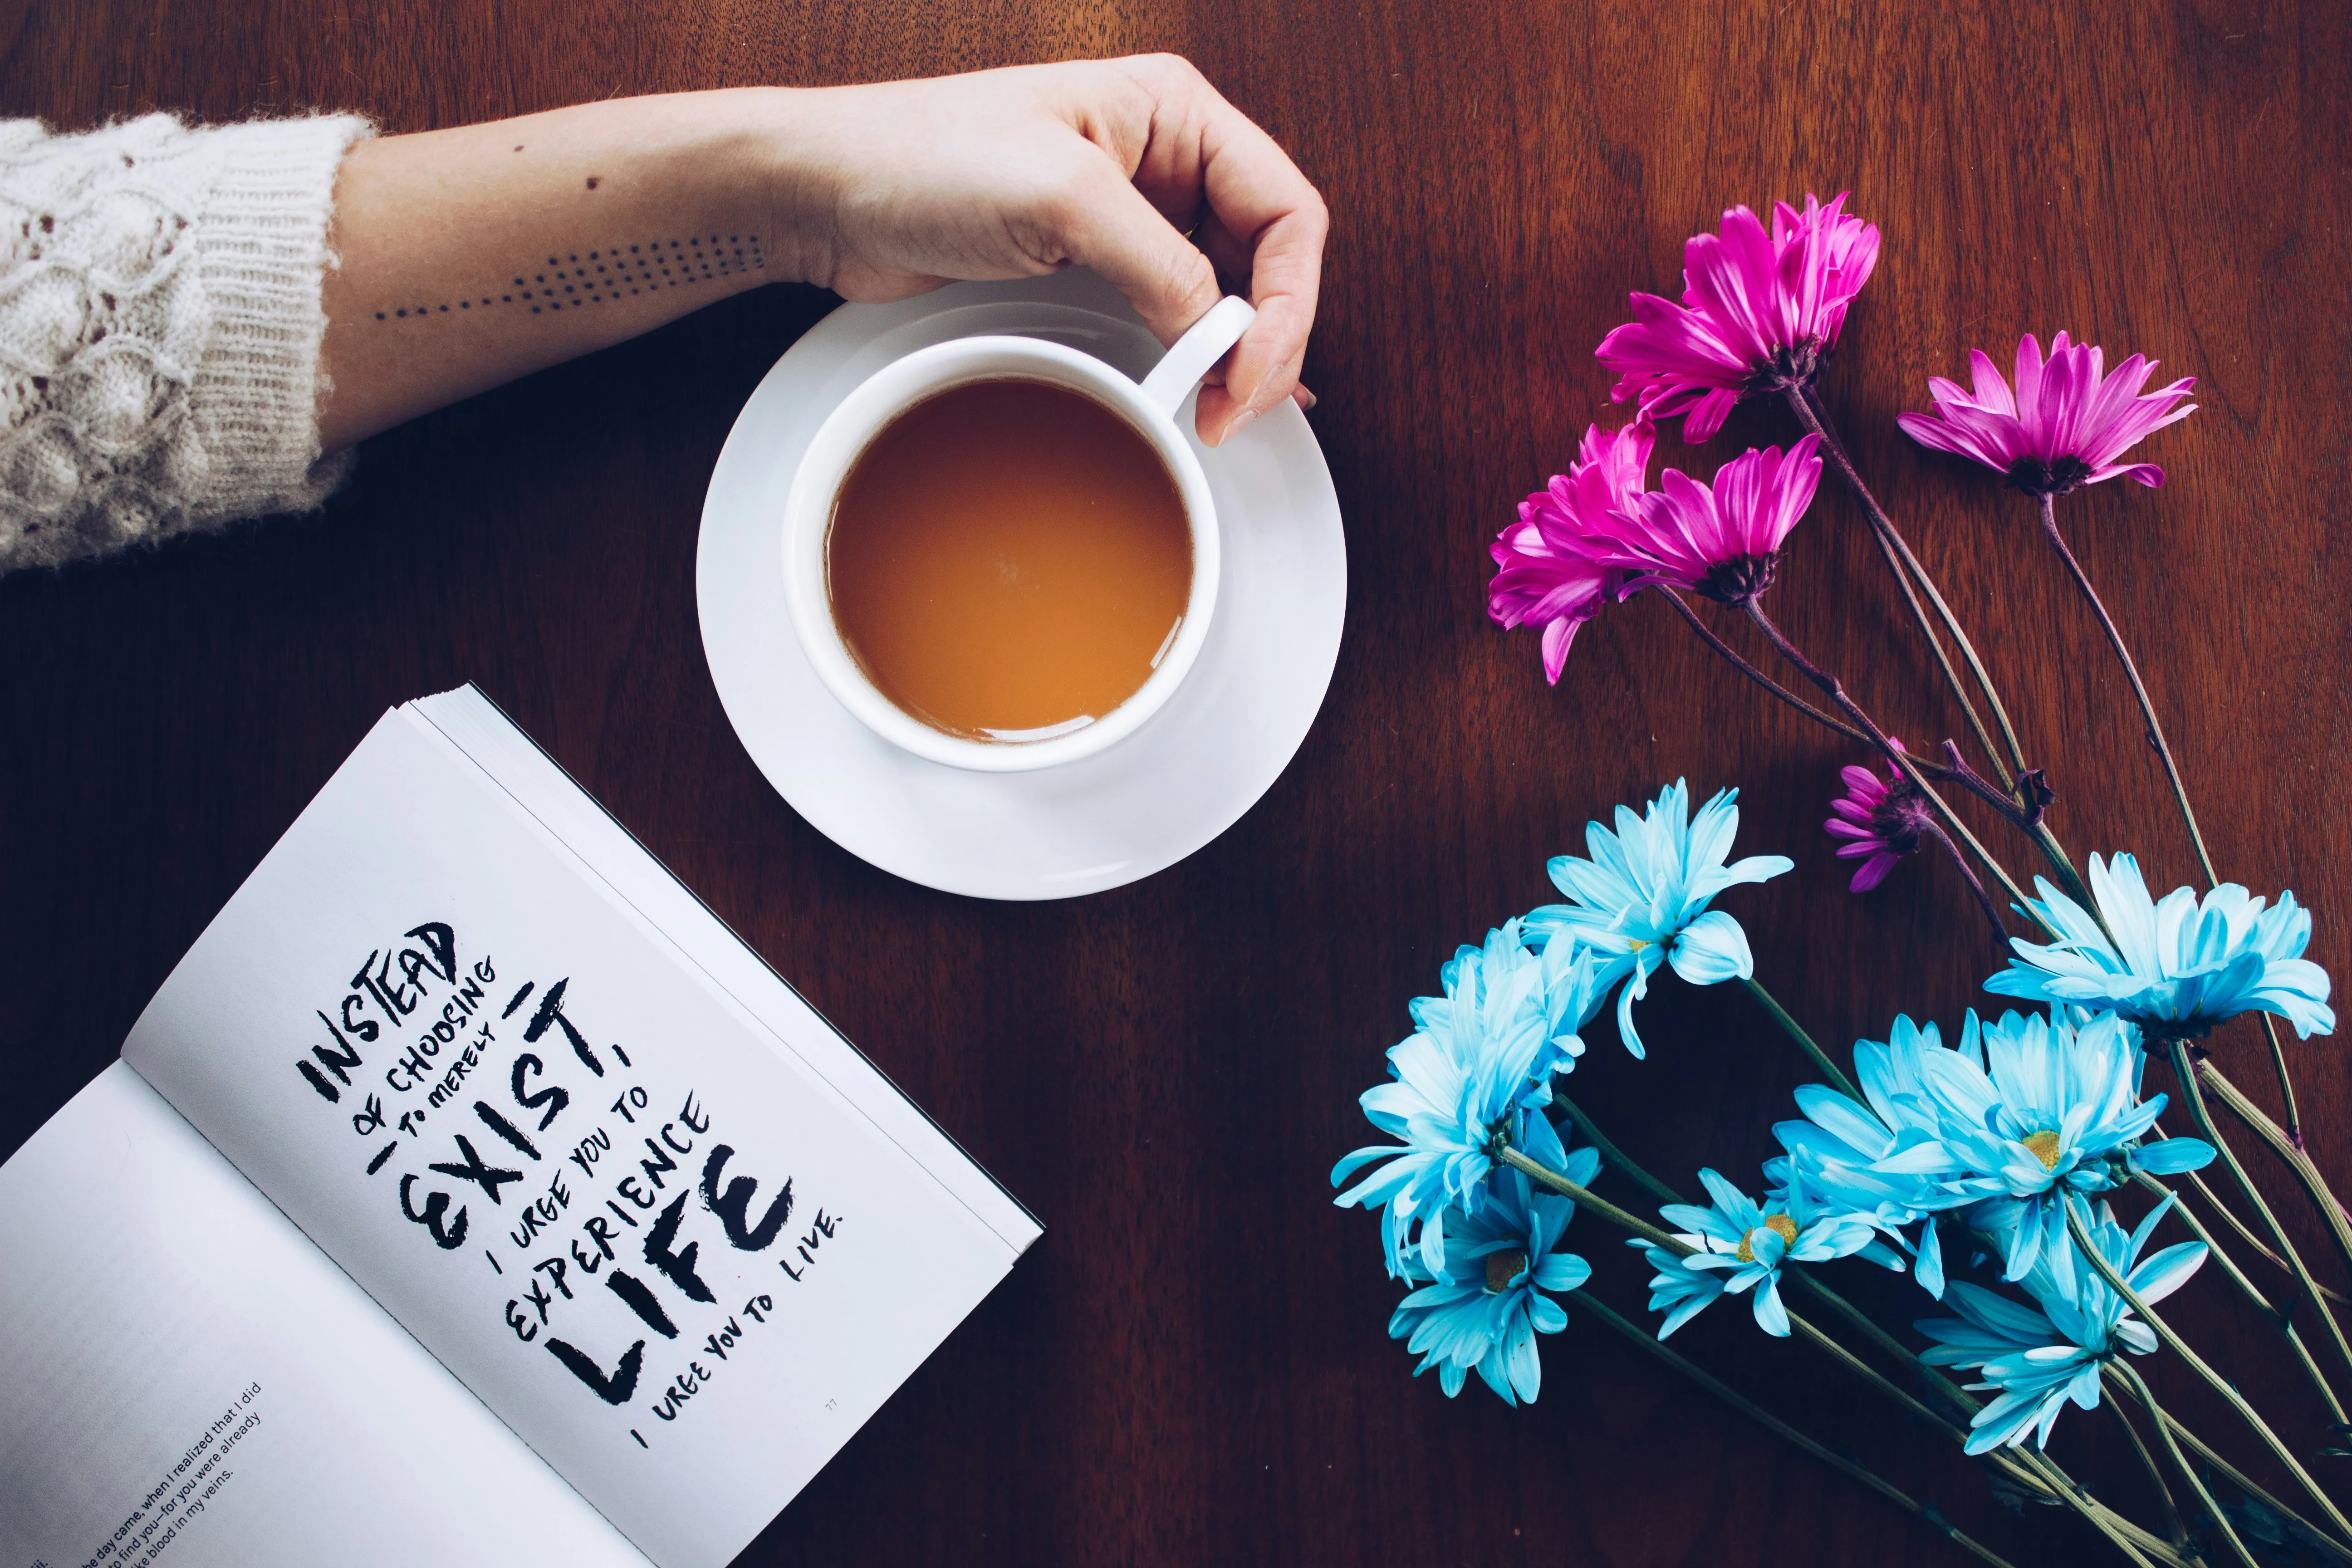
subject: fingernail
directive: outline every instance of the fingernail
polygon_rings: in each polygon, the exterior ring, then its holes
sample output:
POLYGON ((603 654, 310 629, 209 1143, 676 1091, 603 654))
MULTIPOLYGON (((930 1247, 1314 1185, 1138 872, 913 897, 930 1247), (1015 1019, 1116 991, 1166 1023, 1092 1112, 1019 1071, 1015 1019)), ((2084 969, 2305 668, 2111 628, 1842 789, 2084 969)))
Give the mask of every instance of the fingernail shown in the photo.
POLYGON ((1317 406, 1319 400, 1315 394, 1302 384, 1297 389, 1302 412, 1310 411, 1317 406))
POLYGON ((1257 412, 1254 409, 1245 409, 1226 426, 1220 439, 1220 445, 1235 437, 1257 417, 1257 412))

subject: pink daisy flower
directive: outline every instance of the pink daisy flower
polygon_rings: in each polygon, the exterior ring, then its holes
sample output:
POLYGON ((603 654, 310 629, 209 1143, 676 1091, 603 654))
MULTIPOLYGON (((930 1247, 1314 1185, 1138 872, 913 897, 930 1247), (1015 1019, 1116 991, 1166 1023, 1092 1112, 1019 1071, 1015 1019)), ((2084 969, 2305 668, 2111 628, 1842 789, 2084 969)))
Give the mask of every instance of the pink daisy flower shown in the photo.
POLYGON ((1937 410, 1934 415, 1898 414, 1898 426, 1924 446, 1966 457, 2005 475, 2016 488, 2034 497, 2062 495, 2080 486, 2126 476, 2150 487, 2162 483, 2162 470, 2152 463, 2119 464, 2116 459, 2145 436, 2186 417, 2197 405, 2182 403, 2195 384, 2191 376, 2142 395, 2157 363, 2137 353, 2105 374, 2099 347, 2074 343, 2063 330, 2054 336, 2046 362, 2036 337, 2024 335, 2016 351, 2014 392, 1985 353, 1972 351, 1973 395, 1948 379, 1931 377, 1928 384, 1937 410))
POLYGON ((1639 421, 1610 436, 1591 426, 1580 443, 1578 460, 1519 505, 1517 524, 1505 530, 1489 548, 1498 570, 1488 589, 1490 616, 1505 627, 1541 625, 1543 659, 1548 680, 1556 686, 1576 631, 1614 596, 1623 574, 1594 560, 1589 541, 1611 515, 1632 508, 1641 492, 1654 438, 1653 426, 1639 421))
MULTIPOLYGON (((1851 880, 1850 890, 1859 894, 1877 888, 1903 857, 1915 852, 1932 826, 1927 802, 1919 790, 1889 762, 1885 781, 1867 768, 1850 764, 1840 771, 1847 793, 1832 803, 1832 816, 1822 825, 1827 834, 1849 841, 1835 852, 1840 858, 1867 858, 1851 880)), ((1904 750, 1899 739, 1889 737, 1895 751, 1904 750)))
POLYGON ((1640 495, 1636 509, 1610 516, 1586 547, 1600 563, 1626 573, 1618 598, 1654 584, 1687 591, 1735 606, 1746 605, 1769 588, 1780 543, 1807 511, 1822 471, 1817 436, 1808 435, 1784 453, 1778 447, 1752 449, 1720 467, 1710 485, 1670 468, 1662 473, 1659 489, 1640 495))
POLYGON ((1645 418, 1684 416, 1683 439, 1695 444, 1713 436, 1742 396, 1803 386, 1813 381, 1821 358, 1834 347, 1847 310, 1874 269, 1881 239, 1876 226, 1843 213, 1843 192, 1825 205, 1809 193, 1802 211, 1776 202, 1769 232, 1749 208, 1738 205, 1725 212, 1718 235, 1698 234, 1686 242, 1682 303, 1637 291, 1629 298, 1634 320, 1607 334, 1595 354, 1619 378, 1611 394, 1617 402, 1635 401, 1645 418))

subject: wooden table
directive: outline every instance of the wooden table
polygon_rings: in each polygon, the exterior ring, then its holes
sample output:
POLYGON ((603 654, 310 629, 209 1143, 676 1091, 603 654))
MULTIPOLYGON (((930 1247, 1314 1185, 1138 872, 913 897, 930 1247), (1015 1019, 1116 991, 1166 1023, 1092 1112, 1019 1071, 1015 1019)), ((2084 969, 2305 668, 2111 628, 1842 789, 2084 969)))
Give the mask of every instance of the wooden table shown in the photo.
MULTIPOLYGON (((1754 700, 1654 602, 1605 616, 1549 690, 1532 641, 1486 622, 1486 542, 1609 405, 1591 350, 1635 288, 1673 292, 1684 237, 1728 205, 1851 187, 1886 247, 1825 381, 1826 397, 2005 682, 2075 848, 2137 847, 2166 887, 2193 868, 2118 678, 2016 497, 1897 437, 1890 420, 1968 352, 2061 327, 2199 377, 2200 414, 2150 443, 2167 488, 2108 485, 2065 504, 2082 555, 2140 648, 2224 873, 2316 909, 2315 960, 2344 973, 2352 902, 2345 803, 2344 375, 2352 357, 2351 12, 2294 0, 1958 6, 1290 0, 1217 7, 778 0, 377 0, 373 4, 0 4, 0 107, 74 128, 158 106, 219 120, 321 103, 414 131, 616 94, 738 83, 850 81, 1081 54, 1181 50, 1296 153, 1335 212, 1323 313, 1307 369, 1351 541, 1348 638, 1321 720, 1272 794, 1218 843, 1139 887, 1062 905, 987 905, 911 888, 835 848, 772 794, 728 729, 700 651, 692 581, 699 499, 731 416, 774 358, 833 301, 780 286, 383 436, 327 512, 0 588, 0 1152, 13 1149, 104 1064, 171 964, 385 706, 474 679, 1045 1220, 1045 1241, 742 1559, 748 1563, 1957 1563, 1937 1535, 1580 1321, 1546 1345, 1541 1403, 1514 1413, 1475 1385, 1450 1403, 1383 1332, 1392 1300, 1369 1218, 1331 1209, 1327 1169, 1367 1133, 1353 1103, 1456 943, 1548 897, 1544 858, 1579 845, 1582 822, 1675 778, 1744 787, 1743 849, 1791 853, 1796 875, 1730 896, 1769 983, 1829 1040, 1881 1035, 1897 1009, 1955 1023, 1991 965, 1948 865, 1912 863, 1869 898, 1848 898, 1820 824, 1848 749, 1754 700)), ((1645 1005, 1646 1065, 1599 1030, 1574 1088, 1634 1152, 1680 1181, 1708 1162, 1751 1182, 1802 1064, 1735 986, 1697 992, 1667 977, 1645 1005)), ((2012 1518, 1971 1470, 1800 1346, 1764 1341, 1737 1308, 1709 1312, 1675 1343, 1890 1474, 2021 1563, 2097 1546, 2066 1517, 2012 1518)), ((1906 739, 1958 732, 1851 504, 1826 489, 1772 592, 1780 616, 1906 739)), ((2267 1391, 2288 1375, 2256 1319, 2200 1279, 2178 1315, 2267 1391)), ((2291 1044, 2316 1147, 2352 1174, 2339 1047, 2291 1044)), ((2105 1417, 2068 1415, 2056 1449, 2136 1510, 2146 1499, 2105 1417)), ((1638 1310, 1645 1270, 1590 1217, 1576 1227, 1603 1299, 1638 1310)), ((1792 433, 1783 413, 1747 408, 1693 467, 1792 433)), ((2238 1078, 2269 1094, 2258 1029, 2216 1037, 2238 1078)), ((2305 1452, 2326 1438, 2306 1401, 2283 1396, 2305 1452)), ((1906 1317, 1926 1303, 1896 1280, 1873 1298, 1906 1317)), ((2308 1252, 2347 1282, 2294 1204, 2308 1252)), ((2199 1410, 2180 1365, 2158 1384, 2199 1410)))

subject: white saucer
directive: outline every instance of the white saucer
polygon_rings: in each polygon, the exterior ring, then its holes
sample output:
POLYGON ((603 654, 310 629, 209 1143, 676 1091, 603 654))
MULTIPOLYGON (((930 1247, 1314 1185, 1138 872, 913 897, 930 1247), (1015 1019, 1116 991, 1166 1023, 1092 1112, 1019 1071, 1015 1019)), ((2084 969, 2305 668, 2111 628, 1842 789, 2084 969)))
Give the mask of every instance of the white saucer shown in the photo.
MULTIPOLYGON (((1162 350, 1115 290, 1090 272, 1074 270, 1047 278, 997 284, 960 284, 896 305, 844 305, 793 343, 757 388, 732 428, 710 479, 699 539, 697 587, 705 652, 728 718, 758 766, 791 806, 840 847, 903 879, 953 893, 1003 900, 1056 900, 1120 887, 1181 860, 1229 827, 1270 787, 1307 734, 1335 668, 1346 604, 1346 546, 1331 478, 1303 414, 1285 403, 1220 449, 1194 445, 1217 506, 1223 548, 1217 614, 1196 666, 1165 707, 1133 735, 1092 759, 1032 773, 984 774, 923 761, 887 743, 853 717, 818 680, 785 616, 780 526, 793 470, 817 426, 845 395, 885 363, 937 342, 989 332, 1036 336, 1077 347, 1140 379, 1162 350)), ((1178 419, 1190 435, 1190 405, 1178 419)))

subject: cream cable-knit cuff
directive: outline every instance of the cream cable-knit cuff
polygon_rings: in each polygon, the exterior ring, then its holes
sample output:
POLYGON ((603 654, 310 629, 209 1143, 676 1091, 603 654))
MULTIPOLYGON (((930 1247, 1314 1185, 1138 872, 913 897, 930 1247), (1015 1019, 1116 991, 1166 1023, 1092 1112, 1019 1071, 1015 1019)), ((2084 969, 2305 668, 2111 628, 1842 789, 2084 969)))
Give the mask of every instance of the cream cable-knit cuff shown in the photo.
POLYGON ((329 116, 189 131, 169 116, 154 115, 79 136, 52 136, 30 121, 0 124, 0 570, 71 561, 266 512, 315 508, 349 469, 348 456, 320 462, 317 416, 323 275, 335 174, 344 153, 370 129, 358 116, 329 116))

